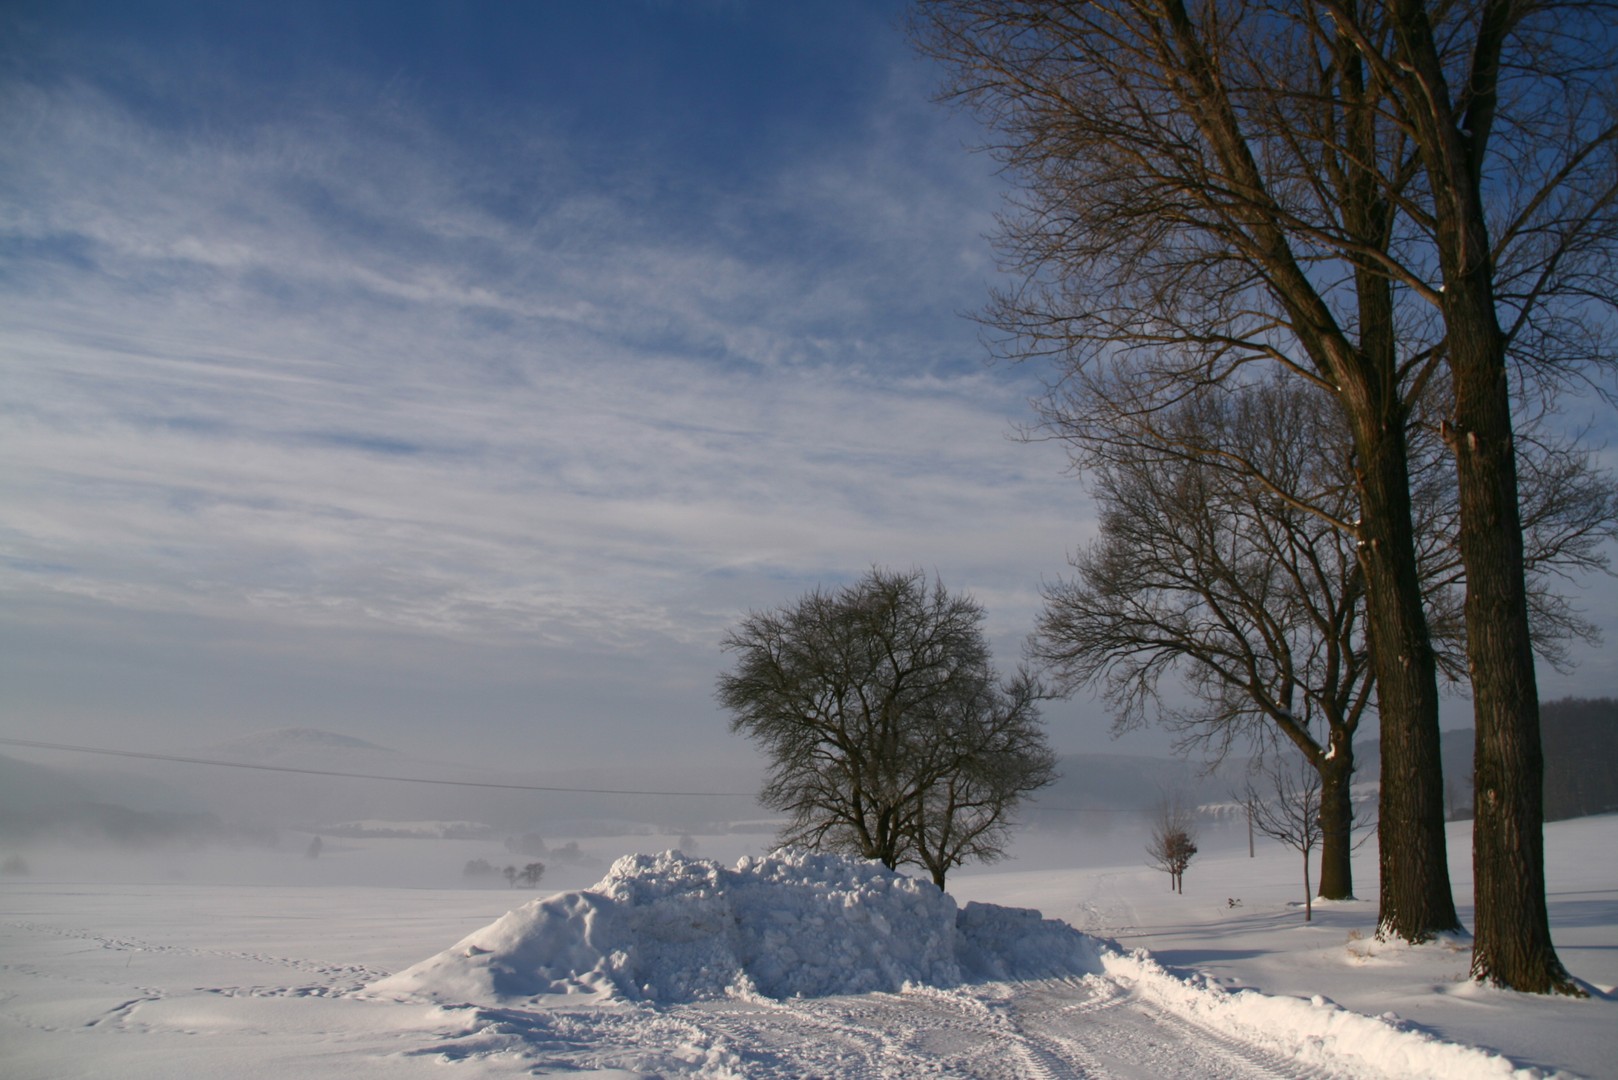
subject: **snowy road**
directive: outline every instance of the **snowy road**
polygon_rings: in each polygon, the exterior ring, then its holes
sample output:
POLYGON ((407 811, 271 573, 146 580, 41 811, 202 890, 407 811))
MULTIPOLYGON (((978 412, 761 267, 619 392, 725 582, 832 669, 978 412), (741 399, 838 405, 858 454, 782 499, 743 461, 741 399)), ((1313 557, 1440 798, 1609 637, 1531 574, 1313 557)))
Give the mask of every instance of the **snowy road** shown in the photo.
POLYGON ((1289 1061, 1182 1020, 1138 998, 1116 980, 1091 975, 1081 980, 1053 980, 1016 984, 990 984, 949 991, 926 990, 787 1003, 769 1007, 721 1007, 683 1012, 710 1038, 749 1048, 742 1058, 748 1076, 910 1077, 924 1075, 1015 1079, 1067 1077, 1124 1078, 1176 1077, 1226 1078, 1328 1076, 1335 1073, 1303 1070, 1289 1061))
POLYGON ((628 1072, 692 1072, 753 1077, 981 1077, 987 1080, 1069 1077, 1145 1078, 1360 1077, 1354 1070, 1313 1069, 1159 1009, 1110 978, 1089 975, 1084 980, 986 984, 946 992, 932 989, 761 1004, 716 1001, 695 1006, 538 1010, 469 1010, 463 1035, 447 1040, 434 1051, 452 1058, 496 1053, 557 1067, 622 1069, 628 1072))
POLYGON ((1347 1077, 1384 1074, 1302 1067, 1295 1061, 1188 1021, 1142 1000, 1117 980, 1092 976, 1082 979, 982 985, 950 991, 915 989, 899 994, 870 994, 763 1004, 728 1002, 666 1007, 641 1006, 556 1010, 468 1009, 463 1031, 433 1051, 453 1059, 495 1054, 553 1068, 606 1068, 656 1074, 692 1072, 716 1076, 882 1078, 929 1076, 1005 1080, 1199 1078, 1347 1077))

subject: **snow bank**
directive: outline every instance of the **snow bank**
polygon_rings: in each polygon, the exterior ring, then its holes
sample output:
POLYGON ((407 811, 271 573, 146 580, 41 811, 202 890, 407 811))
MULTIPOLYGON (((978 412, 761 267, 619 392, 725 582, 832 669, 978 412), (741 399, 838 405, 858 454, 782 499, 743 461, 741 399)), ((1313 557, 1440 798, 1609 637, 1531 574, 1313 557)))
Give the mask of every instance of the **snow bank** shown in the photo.
POLYGON ((591 889, 529 902, 439 954, 370 986, 373 992, 451 1002, 487 1002, 563 994, 668 1002, 727 997, 805 997, 901 990, 908 982, 946 988, 970 979, 1035 978, 1100 972, 1099 943, 1060 923, 1044 920, 1038 913, 972 903, 958 913, 954 900, 933 886, 867 862, 836 856, 784 850, 763 858, 743 858, 733 870, 676 853, 625 856, 591 889))
POLYGON ((1490 1077, 1528 1079, 1542 1077, 1541 1070, 1515 1067, 1508 1059, 1491 1051, 1447 1042, 1411 1028, 1390 1015, 1372 1017, 1345 1009, 1317 995, 1310 999, 1266 995, 1252 990, 1227 991, 1203 975, 1178 975, 1164 968, 1144 949, 1125 954, 1108 950, 1101 956, 1106 975, 1161 1009, 1244 1042, 1283 1055, 1299 1067, 1340 1068, 1346 1060, 1360 1063, 1369 1075, 1422 1077, 1434 1080, 1479 1080, 1490 1077))
POLYGON ((964 975, 971 981, 1060 978, 1102 973, 1106 945, 1060 921, 1044 919, 1040 911, 971 902, 956 917, 956 951, 964 975))

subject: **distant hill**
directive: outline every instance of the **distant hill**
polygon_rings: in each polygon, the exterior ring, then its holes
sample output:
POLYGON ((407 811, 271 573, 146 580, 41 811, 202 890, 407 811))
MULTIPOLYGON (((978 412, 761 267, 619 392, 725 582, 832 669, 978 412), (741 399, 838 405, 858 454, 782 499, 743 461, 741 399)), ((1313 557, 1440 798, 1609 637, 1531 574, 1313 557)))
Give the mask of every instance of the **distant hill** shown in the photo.
MULTIPOLYGON (((1472 728, 1455 728, 1441 732, 1440 754, 1445 787, 1446 816, 1451 820, 1471 818, 1472 765, 1474 734, 1472 728)), ((1355 743, 1355 782, 1373 784, 1378 782, 1380 774, 1380 744, 1378 740, 1366 740, 1355 743)))
POLYGON ((115 773, 71 772, 0 755, 0 842, 19 844, 47 841, 132 848, 213 843, 260 845, 275 843, 275 831, 263 828, 245 828, 226 822, 211 813, 154 808, 139 809, 111 800, 132 795, 139 800, 151 785, 140 778, 115 773))
POLYGON ((90 800, 96 795, 88 784, 64 771, 0 755, 0 822, 10 816, 29 813, 35 808, 77 800, 90 800))
MULTIPOLYGON (((1033 825, 1049 829, 1073 828, 1087 815, 1146 813, 1166 798, 1177 798, 1191 806, 1231 803, 1233 792, 1239 791, 1245 778, 1246 760, 1231 759, 1212 773, 1199 764, 1180 759, 1118 754, 1085 753, 1062 756, 1057 763, 1058 780, 1029 800, 1019 817, 1033 825)), ((1088 827, 1094 818, 1085 819, 1088 827)))
POLYGON ((127 765, 108 767, 104 759, 68 758, 62 764, 46 765, 0 754, 0 813, 22 811, 43 805, 54 805, 74 801, 122 804, 157 813, 195 813, 207 809, 183 792, 127 765))

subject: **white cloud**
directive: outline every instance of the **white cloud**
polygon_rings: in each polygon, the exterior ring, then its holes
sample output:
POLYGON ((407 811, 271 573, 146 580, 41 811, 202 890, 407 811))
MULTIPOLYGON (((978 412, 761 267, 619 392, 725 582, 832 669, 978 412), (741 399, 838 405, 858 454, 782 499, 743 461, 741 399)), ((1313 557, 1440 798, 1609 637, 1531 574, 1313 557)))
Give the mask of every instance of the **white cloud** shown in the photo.
POLYGON ((636 656, 649 683, 685 680, 701 688, 680 709, 705 709, 718 635, 742 608, 784 602, 814 583, 881 563, 924 566, 991 603, 997 646, 1012 649, 1030 621, 1039 575, 1057 572, 1083 511, 1056 449, 1010 444, 1005 432, 1025 411, 1022 376, 976 368, 974 331, 955 316, 984 267, 960 256, 984 223, 972 174, 956 190, 935 161, 906 162, 907 145, 862 144, 844 160, 789 171, 751 207, 707 207, 716 228, 706 233, 569 173, 557 147, 525 146, 553 183, 521 221, 483 209, 475 195, 492 162, 468 159, 405 110, 278 122, 218 137, 154 129, 84 85, 8 91, 6 178, 20 196, 5 227, 36 245, 23 282, 0 294, 0 346, 9 358, 0 455, 6 461, 0 585, 36 623, 82 618, 83 600, 142 617, 257 627, 253 642, 399 634, 557 658, 636 656), (759 252, 748 218, 805 244, 823 237, 826 249, 759 252), (696 680, 682 670, 694 656, 711 666, 696 680))

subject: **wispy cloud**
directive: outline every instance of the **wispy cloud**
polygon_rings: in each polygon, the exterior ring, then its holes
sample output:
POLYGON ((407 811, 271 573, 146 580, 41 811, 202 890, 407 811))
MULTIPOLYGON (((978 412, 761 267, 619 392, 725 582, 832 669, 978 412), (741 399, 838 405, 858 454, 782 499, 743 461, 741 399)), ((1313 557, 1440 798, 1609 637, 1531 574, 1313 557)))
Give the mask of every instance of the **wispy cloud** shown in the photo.
POLYGON ((289 634, 383 631, 594 653, 709 650, 740 608, 782 602, 810 585, 881 563, 927 566, 991 604, 1002 643, 1025 632, 1040 574, 1057 571, 1083 512, 1055 448, 1015 445, 1005 437, 1031 387, 1020 373, 983 370, 959 310, 978 302, 988 265, 977 233, 987 225, 982 174, 942 159, 956 144, 915 119, 875 121, 840 157, 780 161, 774 181, 740 199, 661 195, 599 182, 541 137, 473 156, 400 101, 350 112, 308 110, 226 131, 156 125, 87 82, 7 85, 0 113, 6 249, 0 336, 6 367, 0 454, 6 462, 0 579, 33 619, 50 619, 50 596, 130 611, 252 623, 289 634))

